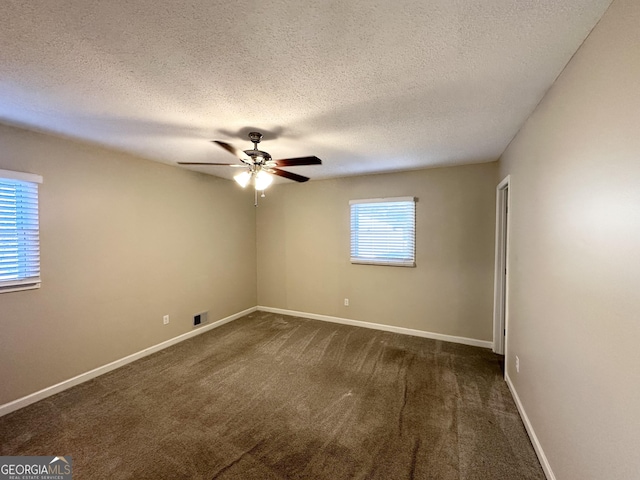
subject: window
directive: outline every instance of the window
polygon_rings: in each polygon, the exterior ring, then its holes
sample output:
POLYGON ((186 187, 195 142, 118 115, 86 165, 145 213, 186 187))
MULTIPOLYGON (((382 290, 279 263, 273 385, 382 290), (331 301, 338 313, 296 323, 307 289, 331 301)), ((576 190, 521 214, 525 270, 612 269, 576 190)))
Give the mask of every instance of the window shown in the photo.
POLYGON ((415 197, 398 197, 383 199, 355 200, 350 201, 351 215, 351 263, 415 267, 415 197))
POLYGON ((38 210, 38 184, 42 182, 42 177, 37 175, 0 170, 0 293, 40 287, 39 233, 38 210))

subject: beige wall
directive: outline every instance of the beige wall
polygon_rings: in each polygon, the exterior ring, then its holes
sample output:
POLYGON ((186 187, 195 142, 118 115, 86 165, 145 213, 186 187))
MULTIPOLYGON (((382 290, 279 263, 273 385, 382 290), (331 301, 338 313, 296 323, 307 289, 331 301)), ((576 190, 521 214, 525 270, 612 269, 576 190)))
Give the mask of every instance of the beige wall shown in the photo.
POLYGON ((512 224, 511 236, 508 370, 557 480, 626 480, 640 478, 640 4, 637 0, 616 0, 501 159, 501 175, 511 174, 512 224), (515 371, 515 354, 520 357, 520 374, 515 371))
POLYGON ((482 340, 492 340, 492 303, 495 209, 495 188, 497 177, 497 162, 486 164, 334 179, 299 184, 280 184, 270 190, 259 206, 257 216, 258 262, 258 305, 378 323, 482 340), (412 196, 420 198, 417 204, 417 268, 362 265, 351 265, 350 260, 350 236, 349 199, 412 196), (343 306, 344 298, 350 298, 350 307, 343 306))
POLYGON ((13 400, 191 330, 192 315, 208 309, 211 322, 254 306, 256 301, 255 215, 252 196, 242 191, 232 182, 85 145, 0 125, 0 168, 35 173, 45 177, 40 192, 42 288, 38 290, 0 294, 0 404, 13 400), (164 327, 161 317, 170 314, 170 324, 164 327))

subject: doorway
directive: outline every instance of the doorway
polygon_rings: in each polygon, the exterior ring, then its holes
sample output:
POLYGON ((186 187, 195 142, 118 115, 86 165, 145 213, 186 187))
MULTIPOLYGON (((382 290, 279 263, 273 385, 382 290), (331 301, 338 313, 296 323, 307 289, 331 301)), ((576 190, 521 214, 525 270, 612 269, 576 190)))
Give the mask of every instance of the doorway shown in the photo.
POLYGON ((508 263, 510 192, 510 176, 508 176, 498 184, 496 191, 496 235, 495 260, 494 305, 494 321, 493 352, 502 355, 506 355, 506 340, 508 332, 508 263))

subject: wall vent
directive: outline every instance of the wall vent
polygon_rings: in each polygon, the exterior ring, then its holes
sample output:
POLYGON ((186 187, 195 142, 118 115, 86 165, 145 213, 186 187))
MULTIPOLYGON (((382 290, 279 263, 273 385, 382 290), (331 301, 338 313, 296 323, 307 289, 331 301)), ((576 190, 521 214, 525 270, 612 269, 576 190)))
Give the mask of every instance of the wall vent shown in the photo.
POLYGON ((197 327, 208 322, 208 312, 202 312, 193 316, 193 327, 197 327))

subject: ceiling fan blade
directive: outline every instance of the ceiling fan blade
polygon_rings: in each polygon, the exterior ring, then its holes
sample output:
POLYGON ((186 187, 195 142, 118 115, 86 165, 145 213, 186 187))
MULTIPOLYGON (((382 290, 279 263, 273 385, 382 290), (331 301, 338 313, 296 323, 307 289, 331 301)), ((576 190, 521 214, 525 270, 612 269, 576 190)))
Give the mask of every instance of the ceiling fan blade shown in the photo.
POLYGON ((310 165, 319 165, 323 163, 318 157, 314 156, 308 156, 306 157, 301 157, 288 159, 284 159, 274 160, 275 165, 279 167, 299 166, 310 165))
POLYGON ((212 142, 218 145, 226 150, 230 153, 234 155, 242 161, 249 163, 253 163, 253 159, 244 152, 227 143, 220 141, 213 140, 212 142))
POLYGON ((292 180, 299 182, 305 182, 309 180, 309 177, 302 176, 291 172, 286 171, 276 168, 271 168, 267 170, 273 174, 279 176, 292 180))
POLYGON ((209 166, 207 165, 221 166, 240 167, 244 168, 247 166, 243 165, 224 163, 212 163, 208 162, 204 163, 200 162, 177 162, 178 164, 183 165, 202 165, 209 166))

